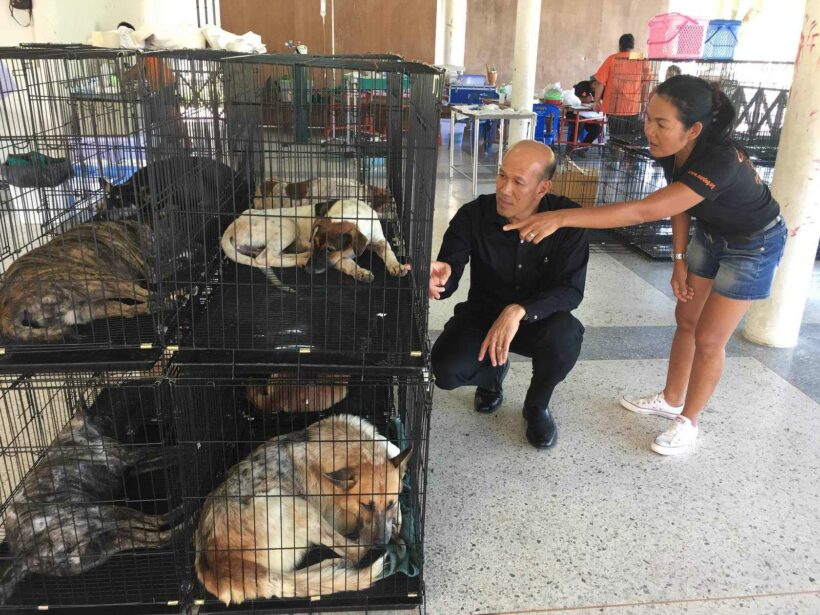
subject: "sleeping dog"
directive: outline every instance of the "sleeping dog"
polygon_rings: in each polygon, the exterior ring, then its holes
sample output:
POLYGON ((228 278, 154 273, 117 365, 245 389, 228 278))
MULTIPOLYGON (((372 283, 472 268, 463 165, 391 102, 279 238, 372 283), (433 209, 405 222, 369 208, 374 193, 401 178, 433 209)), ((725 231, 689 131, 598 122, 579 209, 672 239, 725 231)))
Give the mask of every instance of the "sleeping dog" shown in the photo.
MULTIPOLYGON (((411 266, 401 264, 386 239, 377 214, 362 201, 349 199, 334 202, 279 209, 249 210, 242 213, 224 232, 221 243, 224 254, 236 262, 268 270, 272 267, 306 267, 313 273, 321 273, 331 266, 362 282, 370 282, 375 278, 371 271, 357 265, 353 259, 361 255, 369 247, 385 262, 389 274, 399 277, 405 275, 411 266)), ((272 283, 280 286, 281 282, 273 278, 272 283)))
POLYGON ((362 183, 354 179, 331 177, 317 177, 306 181, 288 183, 274 179, 268 179, 257 187, 253 206, 257 209, 293 207, 330 199, 339 199, 348 198, 365 200, 378 214, 383 214, 390 201, 390 193, 384 188, 362 183))

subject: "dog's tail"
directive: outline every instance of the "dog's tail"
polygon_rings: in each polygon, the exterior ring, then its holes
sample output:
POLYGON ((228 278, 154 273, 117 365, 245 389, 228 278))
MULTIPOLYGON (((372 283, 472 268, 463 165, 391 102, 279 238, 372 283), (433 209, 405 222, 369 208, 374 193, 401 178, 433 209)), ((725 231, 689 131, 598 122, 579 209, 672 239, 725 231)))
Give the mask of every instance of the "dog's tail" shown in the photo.
POLYGON ((296 570, 283 576, 281 580, 281 590, 273 581, 273 591, 280 594, 281 598, 326 596, 334 593, 366 590, 379 580, 384 570, 384 556, 380 556, 372 565, 361 568, 356 568, 355 564, 343 558, 329 559, 305 568, 296 570))
POLYGON ((232 603, 239 604, 246 600, 264 597, 271 597, 270 582, 267 568, 259 564, 254 558, 256 552, 252 549, 233 548, 229 546, 220 548, 211 532, 206 537, 197 532, 195 567, 197 577, 206 589, 226 605, 232 603))

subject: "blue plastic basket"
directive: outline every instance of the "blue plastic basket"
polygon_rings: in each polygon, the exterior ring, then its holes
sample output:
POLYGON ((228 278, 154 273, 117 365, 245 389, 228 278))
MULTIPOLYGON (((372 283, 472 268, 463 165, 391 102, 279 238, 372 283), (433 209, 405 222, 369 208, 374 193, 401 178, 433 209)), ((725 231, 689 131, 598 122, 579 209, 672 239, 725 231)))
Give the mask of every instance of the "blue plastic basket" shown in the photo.
POLYGON ((738 32, 742 22, 738 20, 711 20, 708 24, 703 50, 702 58, 710 60, 732 60, 738 39, 738 32))

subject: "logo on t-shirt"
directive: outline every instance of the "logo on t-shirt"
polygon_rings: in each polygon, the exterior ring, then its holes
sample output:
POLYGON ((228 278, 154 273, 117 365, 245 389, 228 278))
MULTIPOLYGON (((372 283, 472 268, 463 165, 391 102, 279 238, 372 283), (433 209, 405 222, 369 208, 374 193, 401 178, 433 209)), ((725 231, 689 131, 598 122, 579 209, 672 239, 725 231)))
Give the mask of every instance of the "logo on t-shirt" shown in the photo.
POLYGON ((714 190, 716 186, 715 183, 710 180, 706 177, 692 170, 688 170, 688 174, 694 177, 700 181, 705 185, 711 190, 714 190))

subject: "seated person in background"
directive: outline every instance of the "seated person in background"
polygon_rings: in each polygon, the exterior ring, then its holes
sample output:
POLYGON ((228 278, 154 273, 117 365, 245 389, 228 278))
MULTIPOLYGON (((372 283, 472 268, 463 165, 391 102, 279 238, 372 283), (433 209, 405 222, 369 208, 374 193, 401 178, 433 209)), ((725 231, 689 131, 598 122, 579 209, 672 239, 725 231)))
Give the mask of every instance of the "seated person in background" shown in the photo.
POLYGON ((570 312, 578 307, 583 297, 589 249, 586 231, 568 228, 536 246, 519 239, 518 234, 502 231, 505 224, 525 221, 538 212, 577 208, 577 204, 564 197, 550 194, 557 159, 549 147, 536 141, 524 140, 514 145, 504 157, 496 179, 496 193, 481 196, 457 210, 444 236, 437 261, 432 262, 428 294, 431 299, 445 299, 456 291, 465 266, 471 261, 470 289, 467 301, 459 304, 432 348, 431 364, 437 386, 448 391, 463 386, 476 386, 474 409, 482 413, 493 413, 503 401, 502 384, 509 368, 510 351, 532 358, 532 377, 524 402, 523 413, 527 424, 526 438, 535 448, 550 448, 555 444, 557 432, 549 405, 554 388, 567 377, 579 357, 584 327, 570 312))
MULTIPOLYGON (((596 123, 579 123, 577 128, 579 134, 575 135, 576 126, 575 119, 577 114, 573 111, 568 111, 566 116, 569 121, 567 139, 571 141, 575 140, 581 143, 590 144, 597 140, 601 131, 601 125, 596 123)), ((574 93, 581 100, 582 104, 592 104, 594 100, 594 90, 591 80, 584 80, 574 85, 574 93)))

